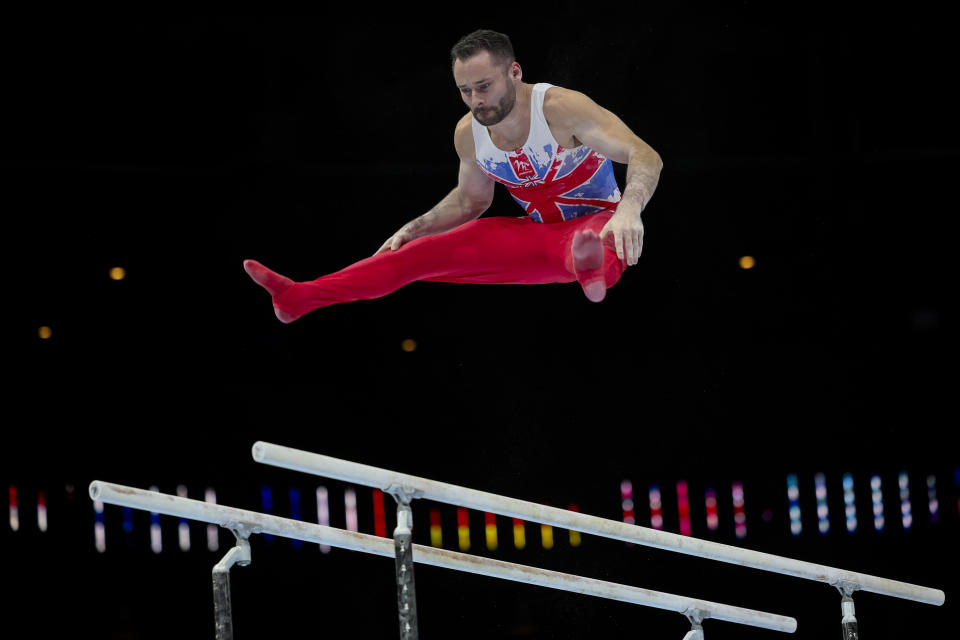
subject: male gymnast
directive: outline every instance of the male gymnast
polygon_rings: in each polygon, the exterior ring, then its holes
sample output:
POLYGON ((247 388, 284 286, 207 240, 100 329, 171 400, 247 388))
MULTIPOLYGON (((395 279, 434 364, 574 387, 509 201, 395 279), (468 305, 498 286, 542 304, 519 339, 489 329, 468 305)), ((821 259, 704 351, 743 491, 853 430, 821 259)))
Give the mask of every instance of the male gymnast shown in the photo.
POLYGON ((640 215, 655 191, 663 164, 658 154, 613 114, 582 93, 544 83, 525 84, 509 36, 489 30, 478 30, 463 37, 451 50, 453 77, 469 112, 457 124, 453 141, 460 160, 458 186, 426 213, 405 224, 372 255, 341 270, 312 281, 296 282, 252 260, 244 260, 245 272, 270 293, 277 318, 287 324, 313 310, 332 304, 384 296, 414 281, 502 284, 540 284, 578 281, 589 301, 600 302, 628 266, 636 264, 641 253, 644 227, 640 215), (528 215, 518 217, 501 216, 478 219, 492 203, 495 183, 501 182, 528 215), (621 196, 610 160, 627 165, 625 187, 621 196))

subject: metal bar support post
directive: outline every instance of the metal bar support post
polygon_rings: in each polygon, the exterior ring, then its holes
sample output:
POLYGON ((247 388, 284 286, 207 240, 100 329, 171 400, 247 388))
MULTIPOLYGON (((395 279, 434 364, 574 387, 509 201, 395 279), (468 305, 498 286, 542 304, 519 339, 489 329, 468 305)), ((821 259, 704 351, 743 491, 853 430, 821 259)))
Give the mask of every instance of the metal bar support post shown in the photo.
POLYGON ((413 521, 411 503, 413 499, 420 497, 422 493, 406 487, 391 486, 385 491, 394 497, 397 503, 397 523, 394 532, 395 561, 400 635, 401 640, 418 640, 418 628, 416 608, 416 600, 412 535, 413 521))
POLYGON ((842 595, 841 603, 842 619, 842 636, 843 640, 859 640, 858 623, 855 614, 855 607, 852 595, 857 588, 856 584, 842 582, 836 585, 842 595))
POLYGON ((251 562, 251 553, 249 541, 249 535, 256 532, 256 528, 242 524, 231 523, 223 526, 228 528, 234 533, 237 542, 213 568, 212 572, 215 616, 215 640, 233 640, 233 627, 230 582, 230 570, 233 565, 246 566, 251 562))
POLYGON ((702 626, 702 622, 704 618, 704 612, 697 610, 690 610, 685 614, 691 624, 691 630, 685 635, 683 640, 704 640, 704 635, 702 626))

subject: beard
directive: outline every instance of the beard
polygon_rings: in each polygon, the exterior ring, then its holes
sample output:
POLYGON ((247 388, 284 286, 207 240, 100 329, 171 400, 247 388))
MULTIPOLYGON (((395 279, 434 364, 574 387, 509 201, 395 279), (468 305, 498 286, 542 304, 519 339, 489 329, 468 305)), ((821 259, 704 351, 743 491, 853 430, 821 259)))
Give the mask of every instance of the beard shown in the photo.
POLYGON ((512 83, 508 83, 508 91, 495 106, 487 106, 473 111, 474 118, 481 124, 485 126, 492 126, 497 124, 503 120, 512 110, 516 103, 516 88, 512 83))

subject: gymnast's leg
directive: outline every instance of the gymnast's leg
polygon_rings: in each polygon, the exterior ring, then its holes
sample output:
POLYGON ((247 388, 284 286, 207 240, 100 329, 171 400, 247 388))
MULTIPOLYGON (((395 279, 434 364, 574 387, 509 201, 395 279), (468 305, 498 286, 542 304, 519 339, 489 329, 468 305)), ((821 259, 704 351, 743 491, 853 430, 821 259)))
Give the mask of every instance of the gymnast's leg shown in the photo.
MULTIPOLYGON (((502 279, 488 279, 481 282, 536 284, 578 281, 588 299, 599 303, 605 296, 607 288, 612 287, 619 279, 627 265, 617 257, 612 236, 604 242, 600 237, 601 230, 616 211, 611 209, 563 222, 544 224, 534 222, 528 218, 513 219, 526 234, 520 239, 521 244, 506 251, 497 264, 499 268, 494 273, 502 279), (519 260, 519 255, 534 260, 519 260)), ((423 278, 431 281, 480 283, 476 273, 461 275, 455 274, 444 277, 423 278)))
POLYGON ((495 217, 474 220, 442 234, 418 238, 395 250, 368 257, 341 270, 309 282, 298 282, 269 270, 258 262, 250 260, 244 262, 245 271, 271 295, 276 315, 283 322, 288 323, 315 309, 333 304, 384 296, 417 280, 489 284, 538 284, 580 281, 588 298, 597 302, 619 278, 624 267, 611 248, 600 244, 599 231, 613 212, 608 211, 561 223, 541 224, 527 218, 495 217))

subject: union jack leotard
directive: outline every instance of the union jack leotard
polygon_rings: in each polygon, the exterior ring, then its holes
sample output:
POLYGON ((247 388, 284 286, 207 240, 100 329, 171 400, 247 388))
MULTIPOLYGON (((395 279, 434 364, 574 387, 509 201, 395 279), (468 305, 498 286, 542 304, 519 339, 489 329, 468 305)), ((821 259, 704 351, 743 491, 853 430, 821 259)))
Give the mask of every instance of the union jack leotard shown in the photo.
POLYGON ((533 221, 545 223, 560 222, 614 208, 621 196, 609 159, 585 145, 572 149, 563 148, 553 137, 543 113, 544 94, 553 85, 546 83, 534 84, 531 99, 530 131, 527 140, 521 148, 508 152, 495 147, 486 127, 473 120, 472 127, 478 165, 491 178, 505 185, 512 196, 524 209, 533 221))

